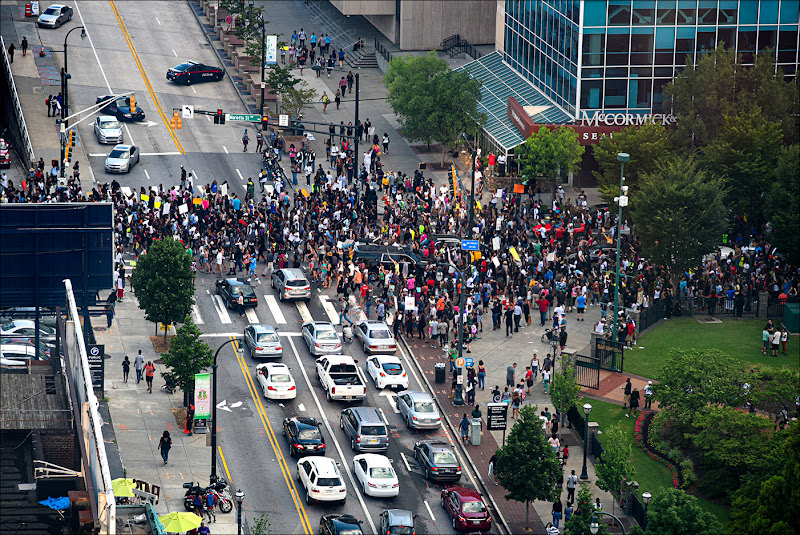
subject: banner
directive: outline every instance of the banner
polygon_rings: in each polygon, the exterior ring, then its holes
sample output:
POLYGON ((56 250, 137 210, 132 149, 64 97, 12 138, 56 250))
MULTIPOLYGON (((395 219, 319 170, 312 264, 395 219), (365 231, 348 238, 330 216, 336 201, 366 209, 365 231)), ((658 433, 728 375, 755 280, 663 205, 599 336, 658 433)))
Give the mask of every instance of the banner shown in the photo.
POLYGON ((266 35, 265 49, 266 47, 265 56, 265 64, 273 64, 277 63, 277 35, 266 35))
POLYGON ((201 373, 199 374, 195 374, 195 391, 194 395, 195 415, 195 420, 204 420, 210 418, 210 405, 211 401, 210 384, 210 373, 201 373))

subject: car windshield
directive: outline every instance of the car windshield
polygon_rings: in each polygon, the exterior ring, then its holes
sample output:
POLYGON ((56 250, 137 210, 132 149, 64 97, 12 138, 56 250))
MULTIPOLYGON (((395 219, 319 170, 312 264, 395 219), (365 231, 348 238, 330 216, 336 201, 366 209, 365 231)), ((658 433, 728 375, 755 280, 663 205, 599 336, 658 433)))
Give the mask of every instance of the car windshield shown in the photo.
POLYGON ((8 145, 3 141, 0 141, 0 150, 6 150, 8 149, 8 145))
POLYGON ((389 478, 393 478, 394 476, 391 469, 387 467, 378 467, 370 469, 370 477, 378 479, 378 478, 383 479, 389 478))
POLYGON ((317 330, 317 340, 338 340, 338 336, 334 330, 317 330))
POLYGON ((382 329, 378 330, 371 330, 370 335, 371 338, 376 339, 387 339, 391 338, 391 335, 389 331, 385 329, 382 329))
POLYGON ((363 532, 359 529, 344 529, 346 530, 342 530, 338 531, 338 535, 363 535, 363 532))
POLYGON ((60 13, 60 10, 56 8, 50 7, 51 8, 47 8, 46 11, 42 14, 49 15, 56 15, 60 13))
POLYGON ((467 501, 462 504, 462 511, 465 513, 482 513, 486 512, 486 508, 483 502, 479 501, 467 501))
POLYGON ((130 156, 128 151, 119 149, 113 149, 109 155, 109 158, 122 159, 128 159, 130 156))
POLYGON ((279 340, 278 336, 274 333, 258 333, 256 341, 259 342, 278 342, 279 340))
POLYGON ((12 321, 10 322, 5 324, 0 327, 3 331, 8 331, 12 329, 16 326, 14 322, 12 321))
POLYGON ((174 67, 174 70, 180 71, 184 71, 190 68, 193 65, 190 63, 183 63, 174 67))
POLYGON ((309 441, 314 440, 321 440, 322 438, 321 432, 315 428, 310 428, 306 429, 299 430, 298 437, 301 440, 305 440, 309 441))
POLYGON ((400 375, 402 372, 402 366, 398 363, 385 363, 381 366, 385 372, 390 375, 400 375))
POLYGON ((333 477, 335 478, 319 478, 317 484, 318 486, 323 487, 332 487, 341 485, 341 479, 333 477))
POLYGON ((120 123, 117 121, 104 121, 100 123, 100 128, 105 129, 120 129, 121 127, 120 123))
POLYGON ((290 376, 287 374, 274 374, 270 376, 271 381, 274 382, 282 383, 289 382, 291 381, 290 376))
POLYGON ((383 436, 387 434, 385 426, 379 425, 363 425, 362 428, 362 434, 370 436, 383 436))
POLYGON ((350 364, 346 364, 333 364, 330 366, 329 373, 356 373, 356 367, 350 364))
POLYGON ((436 465, 445 464, 456 464, 456 459, 452 452, 446 451, 439 451, 433 453, 433 460, 436 465))
POLYGON ((303 279, 295 279, 291 280, 287 280, 287 286, 292 287, 304 287, 308 285, 309 284, 307 280, 303 279))
POLYGON ((422 402, 418 402, 414 403, 414 408, 415 412, 420 413, 431 413, 435 412, 434 404, 430 401, 426 401, 422 402))

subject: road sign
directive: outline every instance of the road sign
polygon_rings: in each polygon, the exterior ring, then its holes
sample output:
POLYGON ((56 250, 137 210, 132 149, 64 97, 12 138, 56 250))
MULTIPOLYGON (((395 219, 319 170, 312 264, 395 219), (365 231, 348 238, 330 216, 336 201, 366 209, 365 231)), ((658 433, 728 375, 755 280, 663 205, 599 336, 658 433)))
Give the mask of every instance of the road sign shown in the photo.
POLYGON ((472 367, 474 364, 473 358, 469 357, 468 357, 464 360, 466 360, 466 366, 468 367, 472 367))
POLYGON ((194 110, 194 106, 190 105, 183 105, 182 108, 182 118, 185 119, 191 119, 193 118, 194 110))
POLYGON ((284 127, 288 126, 289 124, 289 115, 287 114, 280 114, 279 117, 279 126, 284 127))
POLYGON ((461 249, 468 251, 479 251, 479 240, 461 240, 461 249))
POLYGON ((104 345, 93 345, 89 344, 87 354, 92 382, 92 386, 96 389, 104 390, 104 345))
POLYGON ((261 122, 262 116, 258 114, 225 114, 226 121, 233 121, 256 122, 261 122))
POLYGON ((505 403, 487 403, 487 430, 501 430, 505 431, 507 428, 507 413, 508 405, 505 403))
POLYGON ((456 359, 455 363, 456 367, 461 368, 463 368, 464 367, 466 362, 465 358, 461 357, 460 357, 456 359))

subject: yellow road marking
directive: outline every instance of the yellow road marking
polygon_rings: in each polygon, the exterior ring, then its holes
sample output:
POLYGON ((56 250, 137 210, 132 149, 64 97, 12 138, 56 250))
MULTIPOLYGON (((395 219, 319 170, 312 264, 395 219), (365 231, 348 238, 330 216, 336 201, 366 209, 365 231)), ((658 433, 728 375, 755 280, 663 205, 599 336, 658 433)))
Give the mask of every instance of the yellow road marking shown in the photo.
POLYGON ((225 471, 227 476, 227 480, 230 487, 233 488, 233 483, 227 464, 220 445, 219 447, 218 445, 218 450, 220 457, 222 460, 225 471))
POLYGON ((136 50, 129 35, 125 25, 117 8, 114 0, 108 0, 111 7, 114 12, 134 60, 147 87, 148 91, 167 130, 174 141, 178 150, 182 155, 186 154, 176 134, 169 126, 169 121, 162 108, 158 98, 157 98, 147 75, 136 50))
POLYGON ((299 494, 295 486, 291 471, 287 464, 265 411, 256 387, 244 361, 244 354, 238 351, 239 343, 234 341, 233 345, 236 352, 238 362, 245 378, 246 383, 257 408, 258 413, 280 466, 291 495, 294 502, 306 535, 313 535, 313 529, 310 524, 299 494))

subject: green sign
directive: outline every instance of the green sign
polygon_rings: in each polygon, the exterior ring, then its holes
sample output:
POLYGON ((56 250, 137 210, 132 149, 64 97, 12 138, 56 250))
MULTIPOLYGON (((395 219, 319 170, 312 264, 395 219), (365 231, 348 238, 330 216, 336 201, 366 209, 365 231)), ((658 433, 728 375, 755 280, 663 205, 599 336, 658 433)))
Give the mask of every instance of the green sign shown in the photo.
POLYGON ((210 418, 211 401, 210 396, 210 373, 202 373, 200 374, 195 374, 195 394, 194 398, 195 412, 195 420, 201 420, 210 418))
POLYGON ((233 121, 256 122, 261 122, 262 116, 258 114, 225 114, 226 121, 233 121))

